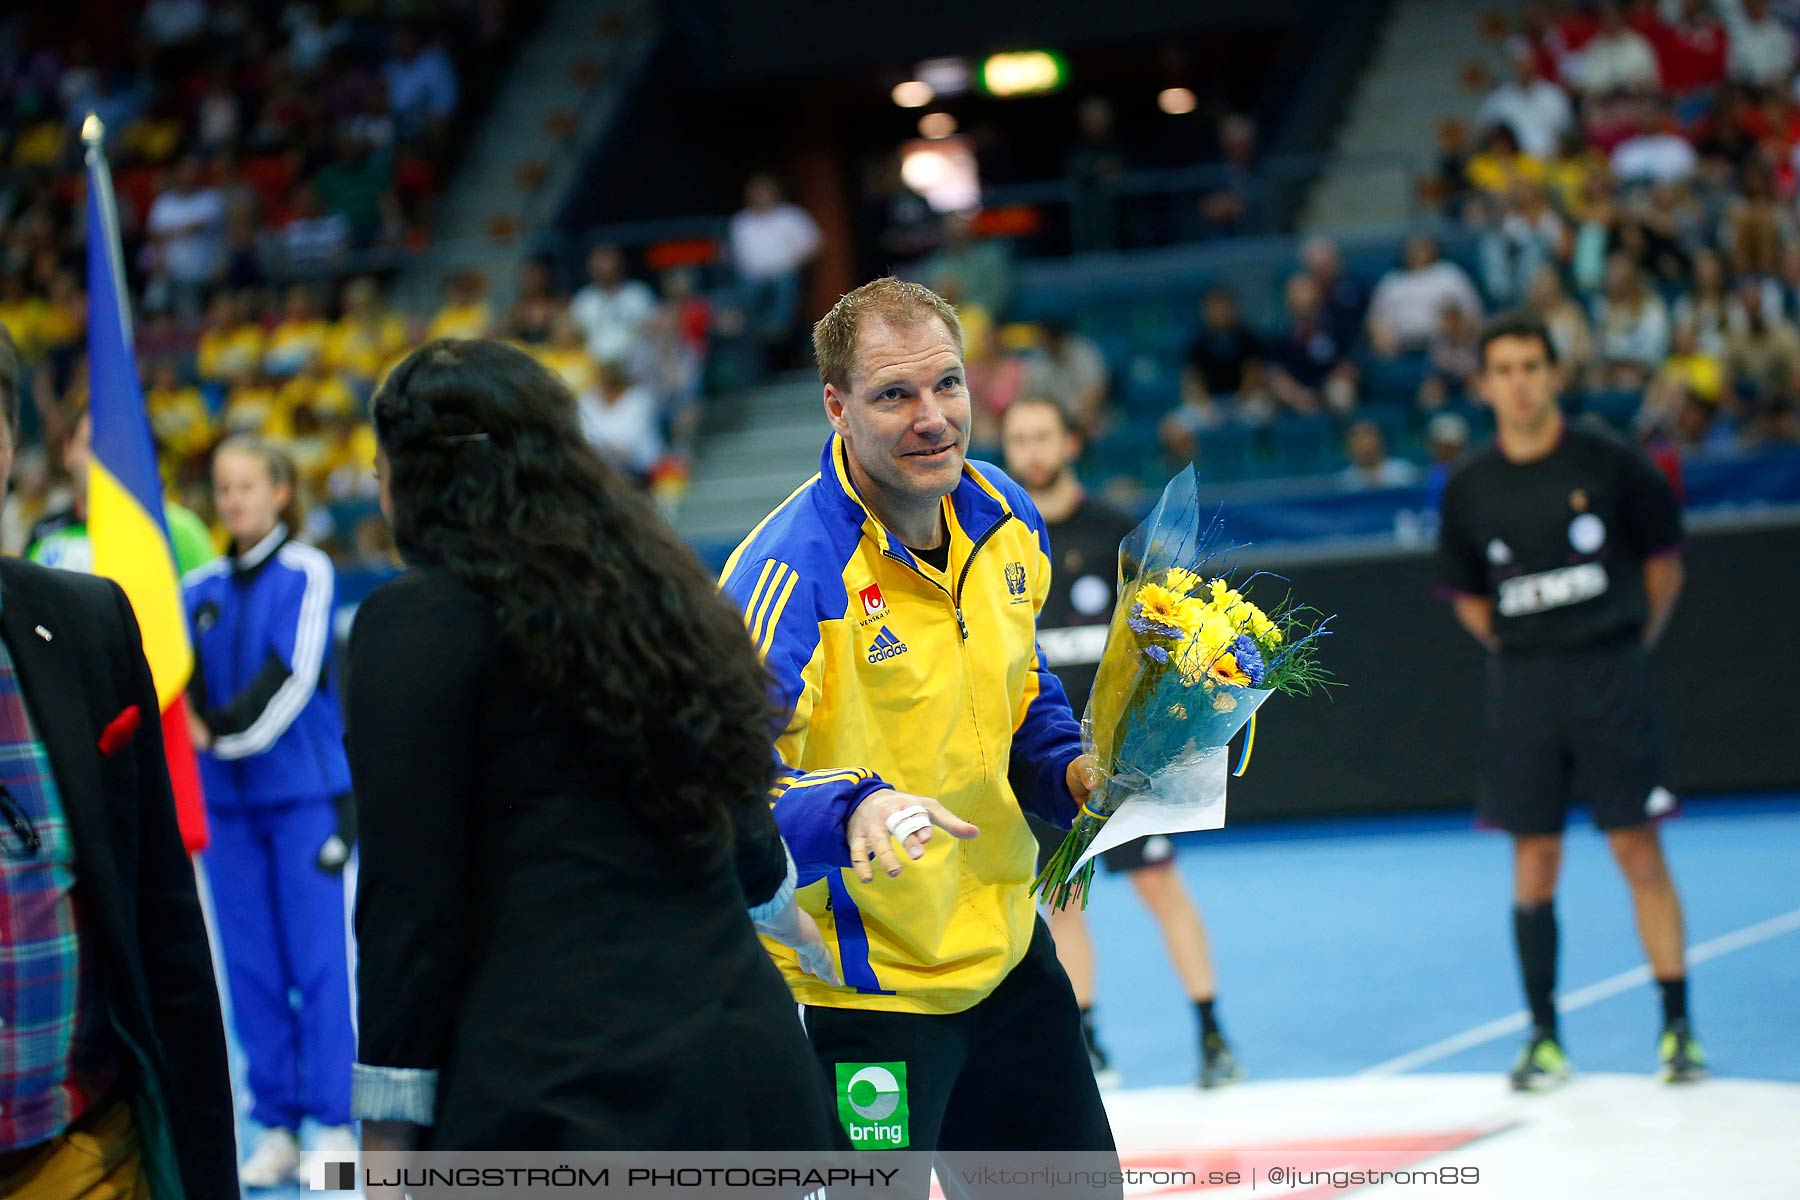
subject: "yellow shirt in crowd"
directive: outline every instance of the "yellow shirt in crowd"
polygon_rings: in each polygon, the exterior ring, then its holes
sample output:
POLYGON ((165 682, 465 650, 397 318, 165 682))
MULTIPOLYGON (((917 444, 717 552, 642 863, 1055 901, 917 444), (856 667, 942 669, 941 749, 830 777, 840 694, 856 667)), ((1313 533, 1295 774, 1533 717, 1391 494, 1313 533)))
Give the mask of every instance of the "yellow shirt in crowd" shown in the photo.
POLYGON ((486 336, 491 327, 491 307, 485 300, 461 305, 447 305, 439 310, 430 323, 426 335, 427 340, 442 338, 477 338, 486 336))
POLYGON ((198 349, 198 370, 201 378, 211 382, 226 382, 261 366, 266 340, 262 327, 256 324, 247 322, 233 326, 209 329, 202 335, 198 349))

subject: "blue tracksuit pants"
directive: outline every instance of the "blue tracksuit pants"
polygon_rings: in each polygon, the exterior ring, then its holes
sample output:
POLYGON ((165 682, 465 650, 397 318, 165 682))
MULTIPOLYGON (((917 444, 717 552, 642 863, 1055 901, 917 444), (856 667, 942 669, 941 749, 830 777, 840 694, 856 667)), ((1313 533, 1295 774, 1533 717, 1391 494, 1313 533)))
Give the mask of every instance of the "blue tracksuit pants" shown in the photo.
POLYGON ((304 1116, 331 1126, 348 1124, 354 1042, 347 960, 343 877, 324 873, 314 862, 319 849, 337 828, 331 801, 322 798, 274 807, 208 807, 213 839, 205 856, 238 1040, 245 1054, 249 1087, 254 1095, 253 1120, 266 1127, 298 1130, 304 1116))

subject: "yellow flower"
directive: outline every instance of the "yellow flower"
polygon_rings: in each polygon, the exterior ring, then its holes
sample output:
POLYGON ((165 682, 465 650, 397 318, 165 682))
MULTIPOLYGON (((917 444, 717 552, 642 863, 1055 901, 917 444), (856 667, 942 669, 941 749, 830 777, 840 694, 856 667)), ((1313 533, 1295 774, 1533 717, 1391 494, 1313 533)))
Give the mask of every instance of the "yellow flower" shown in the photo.
POLYGON ((1184 683, 1190 686, 1197 685, 1237 638, 1237 630, 1223 614, 1211 606, 1200 605, 1200 619, 1184 639, 1177 653, 1177 664, 1184 683))
POLYGON ((1183 634, 1191 633, 1199 622, 1202 606, 1161 585, 1145 584, 1137 591, 1136 600, 1141 607, 1141 617, 1177 629, 1183 634))
POLYGON ((1236 686, 1250 686, 1252 681, 1249 675, 1241 669, 1234 654, 1228 652, 1217 656, 1211 667, 1211 674, 1219 681, 1236 686))
POLYGON ((1230 588, 1223 579, 1213 579, 1210 584, 1211 603, 1226 612, 1234 625, 1247 631, 1254 640, 1269 646, 1282 644, 1282 636, 1278 627, 1259 607, 1249 601, 1238 591, 1230 588))
POLYGON ((1194 572, 1179 567, 1169 569, 1166 573, 1166 585, 1171 591, 1190 596, 1198 596, 1204 591, 1205 581, 1201 576, 1194 572))

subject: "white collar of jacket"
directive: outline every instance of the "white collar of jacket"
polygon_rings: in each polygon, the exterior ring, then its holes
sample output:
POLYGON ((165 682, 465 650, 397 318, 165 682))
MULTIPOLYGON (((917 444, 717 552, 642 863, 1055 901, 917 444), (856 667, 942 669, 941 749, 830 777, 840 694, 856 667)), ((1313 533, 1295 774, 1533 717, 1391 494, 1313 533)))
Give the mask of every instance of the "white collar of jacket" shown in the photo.
POLYGON ((280 547, 289 538, 289 530, 284 522, 278 522, 273 530, 254 546, 240 555, 233 556, 232 565, 234 573, 245 573, 254 571, 263 565, 280 547))
MULTIPOLYGON (((911 551, 887 530, 859 494, 846 465, 848 452, 840 434, 833 432, 827 440, 821 453, 820 483, 826 497, 844 520, 870 538, 879 550, 916 570, 920 569, 911 551)), ((961 479, 947 498, 949 511, 971 541, 977 541, 1014 515, 1002 493, 965 457, 961 479)))

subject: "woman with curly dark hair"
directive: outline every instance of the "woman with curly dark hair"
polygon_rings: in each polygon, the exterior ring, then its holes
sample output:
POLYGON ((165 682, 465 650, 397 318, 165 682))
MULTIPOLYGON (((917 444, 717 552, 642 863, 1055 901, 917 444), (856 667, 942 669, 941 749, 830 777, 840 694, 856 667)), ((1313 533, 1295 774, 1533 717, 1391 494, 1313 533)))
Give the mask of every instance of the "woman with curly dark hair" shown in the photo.
POLYGON ((402 361, 373 398, 384 506, 409 572, 371 593, 354 622, 347 678, 348 739, 362 843, 357 909, 360 1040, 353 1101, 367 1149, 825 1149, 834 1124, 790 996, 755 933, 799 947, 815 973, 836 982, 836 969, 811 920, 793 904, 794 871, 766 805, 771 781, 768 681, 738 615, 650 505, 584 442, 571 393, 528 355, 493 341, 433 341, 402 361))

